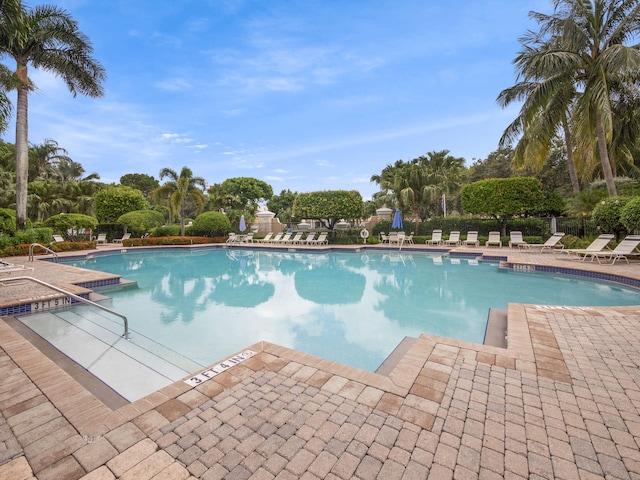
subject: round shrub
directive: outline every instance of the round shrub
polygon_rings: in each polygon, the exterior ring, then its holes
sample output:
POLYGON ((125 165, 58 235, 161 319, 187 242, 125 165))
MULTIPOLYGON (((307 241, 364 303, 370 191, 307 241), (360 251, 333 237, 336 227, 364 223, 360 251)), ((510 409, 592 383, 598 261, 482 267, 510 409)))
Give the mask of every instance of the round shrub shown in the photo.
POLYGON ((620 220, 621 222, 627 230, 627 231, 632 232, 640 230, 640 196, 636 196, 627 202, 625 206, 621 209, 620 220))
POLYGON ((117 223, 126 225, 129 231, 135 236, 140 236, 145 233, 150 232, 152 228, 161 226, 164 222, 164 217, 162 213, 154 210, 137 210, 122 215, 118 218, 117 223))
POLYGON ((621 215, 623 207, 630 201, 629 197, 617 196, 619 197, 610 197, 603 200, 593 209, 592 218, 601 231, 608 233, 614 233, 618 237, 623 233, 627 231, 621 220, 621 215))
POLYGON ((94 207, 97 218, 104 223, 110 223, 114 222, 122 215, 129 212, 146 209, 149 205, 141 191, 130 187, 122 186, 113 186, 105 189, 97 193, 94 198, 94 207))
POLYGON ((227 216, 221 213, 213 211, 209 211, 201 214, 196 217, 191 228, 191 232, 193 235, 214 236, 224 235, 231 230, 231 225, 227 216))
POLYGON ((98 222, 94 217, 82 214, 57 214, 46 219, 43 223, 44 225, 53 229, 54 233, 58 233, 63 234, 66 238, 69 234, 69 232, 76 232, 81 229, 89 229, 93 230, 97 226, 98 222))
POLYGON ((11 236, 15 234, 16 228, 16 214, 15 210, 10 209, 6 208, 0 208, 0 232, 6 235, 11 236))

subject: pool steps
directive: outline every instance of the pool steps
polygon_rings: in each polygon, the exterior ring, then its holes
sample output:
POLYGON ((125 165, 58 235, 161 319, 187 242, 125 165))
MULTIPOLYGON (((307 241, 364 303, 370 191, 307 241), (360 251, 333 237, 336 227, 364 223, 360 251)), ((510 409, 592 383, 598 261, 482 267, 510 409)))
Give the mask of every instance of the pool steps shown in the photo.
POLYGON ((77 306, 72 309, 61 309, 35 314, 17 316, 18 320, 28 327, 61 352, 92 374, 99 378, 122 397, 129 401, 134 401, 188 376, 204 367, 133 331, 129 339, 122 338, 122 326, 102 312, 83 306, 77 306))

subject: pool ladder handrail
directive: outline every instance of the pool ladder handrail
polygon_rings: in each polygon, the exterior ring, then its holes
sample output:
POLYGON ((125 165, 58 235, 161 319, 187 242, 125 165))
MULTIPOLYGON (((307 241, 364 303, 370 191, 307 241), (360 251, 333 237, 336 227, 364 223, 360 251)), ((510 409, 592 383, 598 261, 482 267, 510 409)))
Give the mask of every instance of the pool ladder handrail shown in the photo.
POLYGON ((34 261, 34 254, 33 254, 35 247, 40 247, 46 251, 52 254, 56 262, 58 261, 58 257, 56 252, 53 251, 47 247, 38 243, 32 243, 29 248, 29 261, 34 261))
POLYGON ((78 301, 95 307, 121 318, 124 323, 124 332, 122 336, 126 339, 130 339, 129 335, 128 320, 126 316, 104 306, 80 296, 77 295, 48 283, 36 278, 28 276, 20 276, 16 277, 11 277, 2 280, 2 283, 13 281, 31 281, 66 295, 78 301))

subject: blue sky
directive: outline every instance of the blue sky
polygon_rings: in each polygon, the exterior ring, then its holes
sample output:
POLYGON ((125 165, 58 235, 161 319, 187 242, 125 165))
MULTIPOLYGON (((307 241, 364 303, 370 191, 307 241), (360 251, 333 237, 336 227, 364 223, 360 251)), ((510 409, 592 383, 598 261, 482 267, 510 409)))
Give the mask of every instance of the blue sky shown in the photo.
MULTIPOLYGON (((101 99, 73 98, 61 81, 33 68, 30 73, 40 90, 29 97, 29 140, 35 144, 51 137, 90 173, 97 172, 105 183, 116 182, 125 173, 145 173, 157 177, 161 167, 179 170, 186 165, 210 184, 245 175, 268 182, 276 194, 285 188, 300 192, 331 189, 357 189, 367 200, 378 188, 368 179, 398 159, 409 160, 431 151, 448 150, 456 157, 465 157, 468 165, 495 150, 503 130, 516 117, 518 106, 503 110, 494 102, 499 92, 515 83, 512 61, 519 49, 518 38, 537 25, 526 15, 531 10, 550 12, 549 0, 459 0, 455 2, 412 0, 68 0, 51 2, 67 10, 94 44, 94 55, 106 68, 105 96, 101 99)), ((2 138, 14 142, 13 129, 2 138)))

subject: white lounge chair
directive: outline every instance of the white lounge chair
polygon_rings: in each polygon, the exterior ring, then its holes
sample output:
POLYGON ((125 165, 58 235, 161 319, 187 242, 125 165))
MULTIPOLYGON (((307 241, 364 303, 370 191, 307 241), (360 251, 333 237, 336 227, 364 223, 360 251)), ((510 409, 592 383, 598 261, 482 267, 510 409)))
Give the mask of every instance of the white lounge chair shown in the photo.
POLYGON ((24 265, 14 264, 7 262, 3 260, 0 260, 0 275, 10 275, 15 272, 24 272, 29 270, 33 271, 35 267, 29 267, 24 265))
POLYGON ((468 233, 467 231, 467 236, 466 240, 462 241, 463 246, 470 246, 472 245, 476 247, 479 247, 478 233, 477 231, 469 231, 468 233))
POLYGON ((449 237, 449 239, 445 240, 442 241, 442 244, 447 245, 456 245, 456 246, 461 244, 460 235, 460 231, 451 231, 449 237))
POLYGON ((574 254, 577 258, 584 259, 585 254, 603 251, 608 248, 609 242, 614 238, 614 234, 602 234, 595 239, 587 248, 583 249, 565 249, 560 251, 570 256, 574 254))
POLYGON ((510 239, 508 243, 509 247, 509 248, 518 247, 522 247, 527 245, 527 242, 524 241, 523 236, 521 231, 511 231, 510 234, 510 239))
POLYGON ((53 239, 54 243, 60 242, 64 242, 65 241, 63 237, 60 235, 53 235, 53 239))
POLYGON ((310 244, 314 239, 316 235, 315 232, 311 232, 307 234, 306 238, 300 241, 300 244, 310 244))
POLYGON ((544 252, 546 250, 563 249, 564 246, 560 241, 565 234, 561 232, 557 232, 547 239, 546 243, 540 244, 531 244, 519 245, 520 247, 524 247, 528 249, 535 249, 540 248, 540 252, 544 252))
POLYGON ((107 244, 107 240, 106 235, 105 233, 101 233, 97 235, 96 242, 99 246, 99 244, 107 244))
POLYGON ((442 242, 442 230, 438 229, 434 230, 433 229, 432 237, 430 240, 426 240, 425 244, 428 245, 440 245, 442 242))
POLYGON ((126 240, 130 238, 131 237, 131 233, 126 233, 119 239, 115 239, 114 238, 113 243, 117 243, 122 244, 124 240, 126 240))
POLYGON ((263 239, 259 240, 259 243, 269 243, 272 237, 273 237, 273 233, 271 232, 270 232, 266 234, 266 235, 263 239))
POLYGON ((592 262, 594 258, 598 260, 598 263, 603 263, 599 260, 604 259, 611 260, 611 264, 614 264, 617 260, 622 259, 629 263, 627 256, 632 254, 640 244, 640 236, 627 236, 611 251, 588 252, 584 255, 584 259, 590 258, 592 262))
POLYGON ((312 243, 313 245, 317 245, 328 244, 327 235, 327 233, 320 233, 317 239, 313 240, 312 243))
POLYGON ((272 239, 265 243, 273 244, 275 243, 279 243, 283 236, 283 234, 281 233, 277 233, 272 239))
POLYGON ((299 232, 295 234, 295 236, 287 243, 293 244, 297 244, 301 242, 303 234, 303 232, 299 232))
POLYGON ((502 247, 502 244, 500 232, 494 231, 490 231, 488 239, 485 243, 485 247, 488 247, 492 245, 497 245, 498 247, 502 247))
POLYGON ((380 243, 389 243, 389 236, 383 232, 381 232, 379 233, 380 239, 380 243))
POLYGON ((273 243, 284 244, 285 244, 289 242, 291 237, 291 233, 287 233, 279 239, 273 243))

